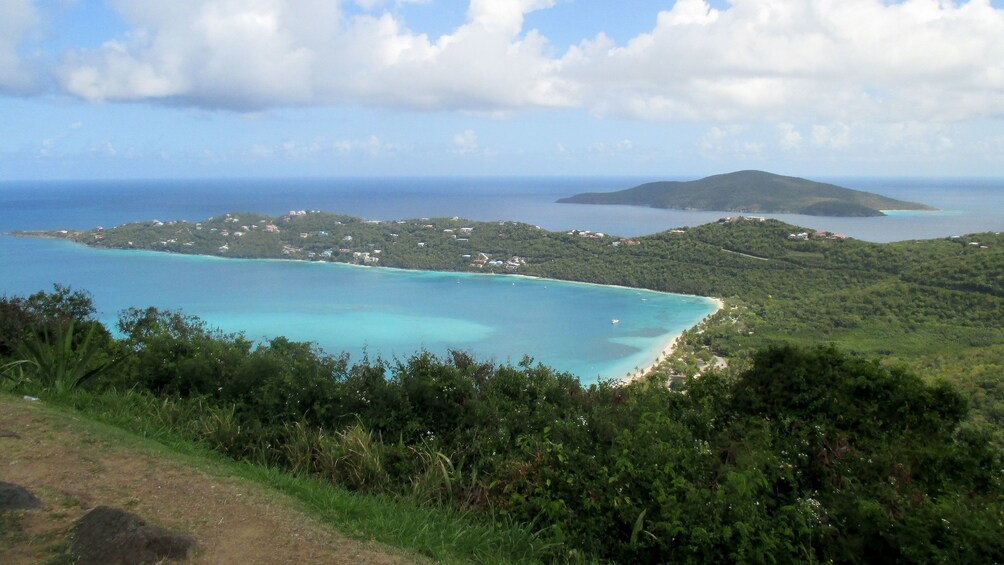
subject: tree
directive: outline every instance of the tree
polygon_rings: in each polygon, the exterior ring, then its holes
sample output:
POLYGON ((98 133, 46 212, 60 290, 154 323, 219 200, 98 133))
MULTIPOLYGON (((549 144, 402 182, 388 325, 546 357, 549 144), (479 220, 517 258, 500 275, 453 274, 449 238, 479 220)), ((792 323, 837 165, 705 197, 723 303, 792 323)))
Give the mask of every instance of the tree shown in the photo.
POLYGON ((56 283, 51 292, 39 291, 26 298, 20 297, 0 297, 0 356, 9 356, 24 343, 25 339, 33 335, 39 336, 57 331, 59 327, 74 323, 80 328, 95 323, 93 317, 95 310, 91 296, 85 291, 74 291, 70 287, 56 283))

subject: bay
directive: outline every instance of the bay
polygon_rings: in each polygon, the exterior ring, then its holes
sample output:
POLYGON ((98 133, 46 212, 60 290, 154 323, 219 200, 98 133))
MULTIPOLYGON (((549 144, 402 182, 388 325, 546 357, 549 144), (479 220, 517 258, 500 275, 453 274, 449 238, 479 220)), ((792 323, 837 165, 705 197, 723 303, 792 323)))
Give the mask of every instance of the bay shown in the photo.
MULTIPOLYGON (((620 289, 517 278, 353 268, 345 266, 173 256, 143 252, 101 251, 61 242, 0 237, 0 294, 28 294, 60 282, 92 292, 103 320, 112 323, 121 308, 155 306, 193 313, 226 331, 244 331, 255 340, 283 334, 295 340, 314 341, 330 353, 348 352, 353 358, 406 356, 422 348, 441 355, 451 348, 466 350, 480 358, 517 362, 525 355, 576 374, 587 383, 599 377, 620 377, 637 366, 647 366, 670 338, 714 310, 707 300, 620 289)), ((458 216, 476 220, 518 220, 553 230, 586 229, 630 237, 718 220, 725 212, 693 212, 632 207, 555 204, 556 199, 581 192, 617 190, 655 179, 630 177, 247 179, 18 182, 0 183, 0 232, 22 229, 83 229, 151 219, 197 220, 235 210, 280 214, 292 209, 316 209, 386 220, 458 216)), ((828 218, 791 215, 769 215, 792 223, 874 241, 932 238, 1004 228, 1004 181, 997 179, 816 179, 939 207, 938 212, 900 213, 878 218, 828 218)))
POLYGON ((314 341, 329 354, 347 353, 357 362, 365 356, 394 360, 424 350, 441 355, 452 349, 465 351, 482 360, 517 363, 526 355, 562 371, 568 371, 591 383, 601 378, 619 378, 654 361, 665 344, 676 333, 699 322, 716 308, 708 299, 628 289, 506 276, 410 271, 291 261, 225 259, 138 251, 99 250, 57 240, 4 237, 0 239, 0 263, 6 266, 0 288, 7 295, 25 295, 57 283, 92 292, 99 319, 111 327, 124 308, 152 306, 195 314, 225 332, 241 332, 258 341, 281 335, 297 341, 314 341))

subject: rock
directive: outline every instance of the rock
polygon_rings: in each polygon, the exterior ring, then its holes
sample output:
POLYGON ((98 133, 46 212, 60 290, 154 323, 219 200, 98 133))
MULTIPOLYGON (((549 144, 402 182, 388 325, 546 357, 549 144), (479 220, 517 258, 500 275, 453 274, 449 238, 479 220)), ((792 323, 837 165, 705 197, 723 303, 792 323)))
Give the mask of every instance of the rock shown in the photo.
POLYGON ((18 485, 4 482, 0 482, 0 511, 11 510, 40 508, 42 505, 41 501, 29 491, 23 487, 18 485))
POLYGON ((160 527, 148 524, 139 516, 120 509, 99 505, 79 519, 74 528, 70 550, 79 565, 98 564, 105 565, 155 563, 165 559, 187 559, 197 543, 191 536, 175 533, 160 527))

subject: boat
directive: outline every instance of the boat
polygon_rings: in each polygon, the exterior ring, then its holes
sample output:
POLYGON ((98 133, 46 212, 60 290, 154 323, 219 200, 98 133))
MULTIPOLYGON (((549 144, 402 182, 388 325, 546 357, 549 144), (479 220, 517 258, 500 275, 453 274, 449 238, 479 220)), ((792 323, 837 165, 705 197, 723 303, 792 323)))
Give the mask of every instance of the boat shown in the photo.
POLYGON ((620 320, 618 319, 612 319, 611 322, 611 324, 616 325, 620 323, 620 320))

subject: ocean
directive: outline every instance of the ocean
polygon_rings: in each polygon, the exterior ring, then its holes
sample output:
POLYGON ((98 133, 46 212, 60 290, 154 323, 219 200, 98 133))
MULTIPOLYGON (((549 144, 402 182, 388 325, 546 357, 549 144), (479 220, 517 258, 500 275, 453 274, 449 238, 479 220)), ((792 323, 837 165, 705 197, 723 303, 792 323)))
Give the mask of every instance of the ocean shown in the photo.
MULTIPOLYGON (((592 383, 599 378, 617 378, 652 363, 670 337, 695 324, 715 309, 710 300, 634 290, 502 276, 418 272, 284 261, 253 261, 169 255, 150 252, 95 250, 61 241, 0 237, 0 294, 29 294, 58 282, 92 292, 101 320, 112 325, 120 310, 132 306, 180 309, 228 332, 244 331, 253 340, 282 335, 296 340, 313 341, 330 353, 348 352, 352 358, 402 358, 422 349, 439 355, 458 348, 483 359, 517 363, 526 355, 592 383)), ((23 229, 82 229, 151 219, 196 221, 226 212, 251 211, 278 214, 294 209, 317 209, 382 220, 458 216, 474 220, 518 220, 553 230, 586 229, 630 237, 712 221, 729 214, 721 212, 690 212, 641 208, 556 204, 555 199, 580 192, 616 190, 652 180, 648 178, 536 178, 239 179, 235 180, 28 182, 0 182, 0 233, 23 229)), ((977 179, 816 179, 936 206, 937 212, 894 213, 882 218, 830 218, 770 214, 791 223, 873 241, 932 238, 1004 228, 1004 181, 977 179)))

